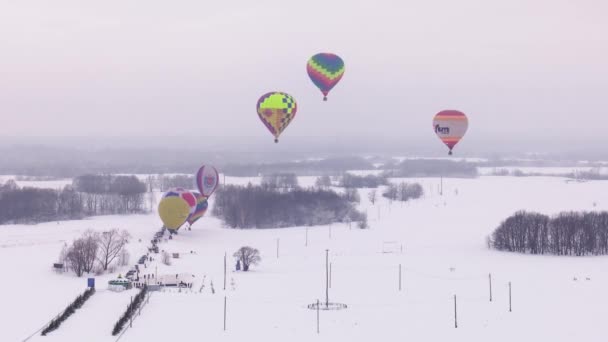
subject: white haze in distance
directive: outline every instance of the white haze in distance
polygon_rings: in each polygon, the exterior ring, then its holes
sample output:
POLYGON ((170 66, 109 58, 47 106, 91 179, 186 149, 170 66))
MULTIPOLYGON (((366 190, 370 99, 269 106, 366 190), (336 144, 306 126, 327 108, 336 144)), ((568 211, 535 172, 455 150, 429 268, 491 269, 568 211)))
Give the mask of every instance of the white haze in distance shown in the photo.
POLYGON ((292 94, 300 104, 298 114, 282 137, 401 138, 437 143, 431 128, 432 116, 441 109, 460 109, 470 117, 470 130, 463 143, 536 139, 561 145, 577 139, 605 142, 606 102, 608 91, 608 2, 601 0, 525 0, 325 1, 245 0, 223 1, 82 1, 57 0, 51 1, 3 1, 0 6, 0 137, 48 136, 135 137, 172 135, 271 138, 255 114, 255 104, 260 94, 277 89, 292 94), (331 92, 327 103, 305 74, 305 63, 312 54, 324 51, 340 54, 347 64, 343 81, 331 92))

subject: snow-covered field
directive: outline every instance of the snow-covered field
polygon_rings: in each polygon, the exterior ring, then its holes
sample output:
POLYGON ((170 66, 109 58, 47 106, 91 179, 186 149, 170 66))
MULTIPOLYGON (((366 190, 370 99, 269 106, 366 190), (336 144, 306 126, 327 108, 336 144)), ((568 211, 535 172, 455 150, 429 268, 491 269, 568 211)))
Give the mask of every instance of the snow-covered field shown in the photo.
MULTIPOLYGON (((485 238, 503 219, 520 209, 535 210, 550 214, 565 210, 608 210, 608 181, 571 182, 555 177, 534 177, 526 178, 485 176, 477 179, 443 179, 443 196, 438 195, 439 178, 403 179, 422 183, 426 193, 424 198, 405 204, 380 199, 374 206, 367 199, 368 189, 361 189, 361 210, 367 211, 371 229, 361 230, 344 224, 321 227, 255 230, 231 230, 222 228, 218 219, 208 216, 196 223, 191 231, 183 230, 173 239, 160 244, 161 249, 181 254, 170 267, 153 260, 143 271, 161 274, 193 273, 196 279, 192 290, 156 292, 121 341, 157 341, 180 340, 239 341, 246 339, 269 341, 365 341, 371 339, 385 341, 605 341, 605 319, 608 315, 608 257, 565 257, 520 255, 493 251, 486 247, 485 238), (320 311, 320 334, 316 330, 316 312, 308 309, 306 305, 325 298, 325 252, 327 248, 332 266, 330 301, 349 305, 344 311, 320 311), (243 245, 259 248, 263 261, 249 273, 234 272, 233 252, 243 245), (228 253, 229 270, 225 292, 223 281, 223 254, 228 253), (513 313, 508 311, 508 282, 512 282, 513 313), (453 295, 457 295, 458 326, 455 330, 453 295), (493 277, 493 302, 489 300, 488 273, 493 277), (223 331, 223 304, 227 298, 227 328, 223 331), (398 287, 400 263, 402 267, 402 291, 398 287)), ((4 275, 0 284, 0 341, 21 341, 46 323, 86 288, 86 279, 53 272, 51 267, 63 245, 89 228, 100 231, 115 227, 129 230, 133 238, 129 246, 132 263, 136 262, 161 224, 156 214, 145 215, 97 217, 80 221, 62 221, 29 226, 0 226, 0 267, 4 275)), ((45 337, 35 336, 29 341, 116 341, 111 335, 113 325, 136 290, 116 294, 105 289, 105 284, 114 274, 96 278, 98 292, 56 331, 45 337)), ((226 183, 245 184, 260 180, 226 177, 226 183)), ((301 185, 313 184, 315 177, 301 177, 301 185)))

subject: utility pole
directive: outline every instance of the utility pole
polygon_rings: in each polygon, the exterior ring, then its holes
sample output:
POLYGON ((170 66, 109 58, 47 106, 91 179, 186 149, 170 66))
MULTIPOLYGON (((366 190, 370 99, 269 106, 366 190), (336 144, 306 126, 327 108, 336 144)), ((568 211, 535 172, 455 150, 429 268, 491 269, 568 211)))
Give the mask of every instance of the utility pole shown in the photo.
POLYGON ((511 293, 511 282, 508 283, 509 287, 509 312, 512 312, 512 308, 511 293))
POLYGON ((490 272, 489 275, 489 301, 492 302, 492 276, 490 272))
POLYGON ((454 295, 454 316, 455 328, 459 327, 458 326, 457 321, 457 302, 456 295, 454 295))
POLYGON ((226 289, 226 281, 227 265, 227 255, 225 251, 224 260, 224 284, 223 288, 225 292, 226 289))
POLYGON ((226 331, 226 319, 227 303, 227 298, 225 295, 224 302, 224 308, 223 325, 224 323, 223 327, 223 330, 226 331))
POLYGON ((398 287, 400 292, 402 289, 402 266, 403 265, 399 264, 399 279, 398 277, 399 282, 399 286, 398 287))

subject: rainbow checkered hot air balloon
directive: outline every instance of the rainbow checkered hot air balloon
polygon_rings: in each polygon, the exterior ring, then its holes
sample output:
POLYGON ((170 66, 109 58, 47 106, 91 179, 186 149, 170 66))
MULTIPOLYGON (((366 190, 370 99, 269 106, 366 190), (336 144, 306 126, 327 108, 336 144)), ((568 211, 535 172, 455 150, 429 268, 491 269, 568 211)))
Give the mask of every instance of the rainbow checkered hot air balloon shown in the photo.
POLYGON ((197 192, 193 192, 193 193, 197 200, 197 204, 196 209, 193 213, 191 213, 187 220, 187 222, 191 225, 193 224, 205 214, 208 208, 208 204, 207 197, 204 196, 197 192))
POLYGON ((310 78, 315 85, 320 89, 324 96, 323 100, 326 101, 329 92, 341 79, 344 73, 345 69, 344 61, 337 55, 330 53, 318 53, 310 58, 307 64, 307 71, 310 78))
POLYGON ((436 134, 449 149, 449 155, 452 155, 452 150, 456 144, 460 141, 467 131, 468 125, 468 120, 465 114, 456 110, 443 110, 435 115, 433 122, 433 128, 436 134))
POLYGON ((291 95, 281 92, 270 92, 263 95, 257 102, 256 109, 258 115, 260 119, 275 138, 275 143, 278 142, 278 137, 295 117, 297 110, 297 104, 295 100, 291 95))

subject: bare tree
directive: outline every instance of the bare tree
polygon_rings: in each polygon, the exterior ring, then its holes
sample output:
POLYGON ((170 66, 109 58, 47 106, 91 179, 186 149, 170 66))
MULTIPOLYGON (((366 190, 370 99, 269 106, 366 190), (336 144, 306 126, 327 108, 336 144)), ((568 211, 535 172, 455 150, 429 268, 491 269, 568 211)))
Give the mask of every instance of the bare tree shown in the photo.
POLYGON ((375 188, 368 193, 368 198, 370 202, 374 205, 377 199, 377 191, 375 188))
POLYGON ((251 264, 252 265, 257 265, 261 260, 258 250, 251 247, 246 246, 242 247, 236 252, 232 255, 238 260, 240 260, 243 267, 243 271, 248 271, 251 264))
POLYGON ((67 251, 66 258, 70 266, 74 271, 78 277, 82 276, 85 272, 89 272, 93 269, 96 257, 98 247, 97 244, 97 238, 95 233, 88 231, 83 237, 76 239, 68 249, 67 251))
POLYGON ((94 269, 95 263, 97 259, 97 255, 99 248, 99 234, 95 232, 91 231, 86 231, 82 238, 84 240, 85 248, 85 266, 84 271, 88 273, 94 269))
POLYGON ((117 229, 112 229, 112 230, 104 232, 99 235, 99 239, 98 243, 99 247, 99 252, 97 258, 104 271, 108 269, 108 267, 119 255, 123 251, 126 244, 128 243, 130 236, 128 232, 124 230, 120 231, 117 229))

